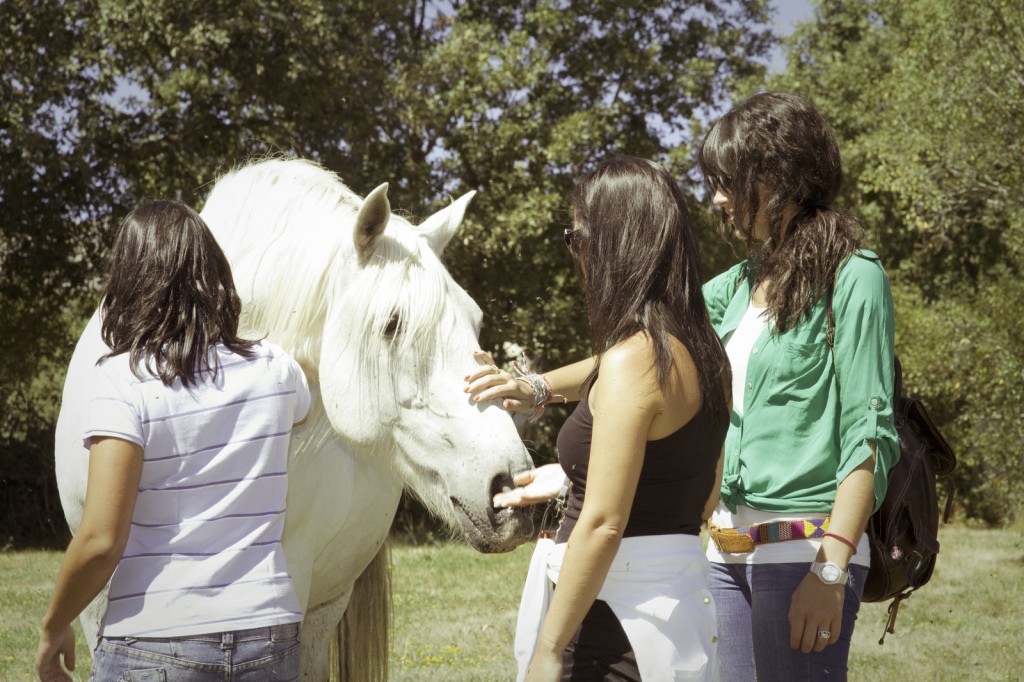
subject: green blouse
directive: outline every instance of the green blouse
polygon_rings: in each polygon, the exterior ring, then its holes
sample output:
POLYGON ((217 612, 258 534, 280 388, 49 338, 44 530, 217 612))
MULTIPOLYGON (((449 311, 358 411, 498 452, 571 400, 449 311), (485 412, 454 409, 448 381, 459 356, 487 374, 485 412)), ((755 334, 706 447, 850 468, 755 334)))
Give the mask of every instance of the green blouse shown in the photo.
MULTIPOLYGON (((893 417, 894 363, 894 309, 888 279, 875 254, 861 250, 863 257, 850 256, 839 270, 833 301, 836 328, 834 359, 825 338, 827 320, 825 295, 796 327, 778 335, 770 322, 754 344, 746 373, 743 417, 733 412, 726 440, 722 500, 732 512, 740 505, 767 512, 791 513, 830 512, 839 483, 870 456, 869 440, 877 445, 874 475, 875 510, 885 496, 888 472, 900 455, 893 417)), ((707 283, 703 290, 713 326, 724 343, 736 328, 750 303, 754 271, 752 261, 743 261, 707 283)))

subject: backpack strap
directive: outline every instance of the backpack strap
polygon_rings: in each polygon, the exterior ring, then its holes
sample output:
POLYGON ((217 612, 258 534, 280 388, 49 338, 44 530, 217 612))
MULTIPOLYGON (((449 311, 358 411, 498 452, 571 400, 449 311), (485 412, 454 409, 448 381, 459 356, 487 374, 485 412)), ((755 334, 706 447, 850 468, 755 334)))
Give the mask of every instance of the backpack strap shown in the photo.
POLYGON ((921 586, 916 586, 894 596, 888 607, 887 612, 888 615, 886 624, 881 637, 878 641, 878 645, 883 645, 887 634, 895 634, 895 623, 901 602, 909 598, 913 592, 917 590, 921 586))

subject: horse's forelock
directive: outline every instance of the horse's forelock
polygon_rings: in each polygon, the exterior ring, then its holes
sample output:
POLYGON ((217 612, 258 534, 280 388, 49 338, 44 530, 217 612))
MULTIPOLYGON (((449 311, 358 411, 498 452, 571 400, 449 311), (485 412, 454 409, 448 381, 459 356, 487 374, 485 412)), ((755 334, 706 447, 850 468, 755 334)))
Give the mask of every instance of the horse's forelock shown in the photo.
POLYGON ((426 371, 444 336, 450 330, 445 328, 449 276, 421 239, 410 229, 403 226, 389 226, 388 234, 378 243, 376 252, 367 265, 368 282, 363 286, 371 286, 374 296, 362 298, 365 306, 360 338, 361 357, 367 361, 381 357, 385 350, 403 357, 416 357, 421 370, 426 371), (396 315, 400 326, 399 333, 391 340, 382 332, 396 315))

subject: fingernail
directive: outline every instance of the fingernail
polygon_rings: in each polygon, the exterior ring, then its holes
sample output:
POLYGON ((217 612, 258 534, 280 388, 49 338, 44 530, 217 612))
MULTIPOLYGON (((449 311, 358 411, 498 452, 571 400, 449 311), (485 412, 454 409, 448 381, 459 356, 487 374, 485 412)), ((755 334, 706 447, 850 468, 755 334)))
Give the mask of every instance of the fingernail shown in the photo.
POLYGON ((474 401, 478 401, 480 400, 480 396, 474 396, 474 401))

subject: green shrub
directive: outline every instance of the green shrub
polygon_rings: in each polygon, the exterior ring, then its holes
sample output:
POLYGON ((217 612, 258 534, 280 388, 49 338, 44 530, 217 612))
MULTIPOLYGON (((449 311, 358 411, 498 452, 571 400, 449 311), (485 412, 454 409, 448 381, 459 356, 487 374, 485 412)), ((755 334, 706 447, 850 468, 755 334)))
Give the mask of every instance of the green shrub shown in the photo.
POLYGON ((896 312, 896 349, 904 369, 904 390, 921 398, 958 456, 959 466, 953 477, 957 490, 957 507, 968 516, 994 526, 1010 523, 1021 510, 1024 488, 1021 471, 1024 436, 1024 391, 1020 382, 1024 379, 1024 355, 1020 351, 1024 337, 1018 321, 1024 301, 1024 284, 1007 271, 972 290, 949 291, 930 304, 924 301, 916 287, 893 284, 896 312))

